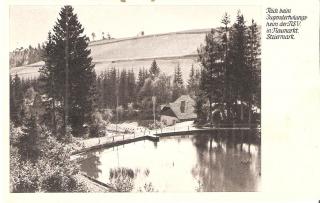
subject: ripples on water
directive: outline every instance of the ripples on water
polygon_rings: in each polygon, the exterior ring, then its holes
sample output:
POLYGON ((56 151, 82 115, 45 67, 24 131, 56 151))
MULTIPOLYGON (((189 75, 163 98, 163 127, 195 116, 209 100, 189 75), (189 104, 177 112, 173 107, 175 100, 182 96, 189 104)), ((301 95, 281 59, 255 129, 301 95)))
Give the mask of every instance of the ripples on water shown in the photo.
POLYGON ((189 135, 161 138, 159 142, 155 143, 150 141, 141 141, 117 147, 90 152, 86 155, 89 157, 81 162, 81 170, 90 176, 102 182, 113 184, 118 181, 128 182, 132 181, 132 187, 129 191, 148 191, 171 192, 197 192, 232 191, 259 191, 261 171, 261 156, 260 137, 259 132, 237 131, 219 131, 214 133, 209 133, 194 135, 189 135), (112 180, 111 172, 122 168, 131 170, 135 173, 130 177, 122 177, 118 180, 112 180))

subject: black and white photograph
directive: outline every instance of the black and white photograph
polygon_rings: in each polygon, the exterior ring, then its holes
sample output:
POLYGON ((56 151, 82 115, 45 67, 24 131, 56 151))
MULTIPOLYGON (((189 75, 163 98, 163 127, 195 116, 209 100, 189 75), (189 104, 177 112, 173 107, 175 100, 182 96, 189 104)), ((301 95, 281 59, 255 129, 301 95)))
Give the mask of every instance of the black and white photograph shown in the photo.
POLYGON ((10 193, 58 192, 259 192, 261 183, 261 109, 261 8, 257 6, 148 6, 138 5, 134 6, 36 5, 12 5, 9 9, 10 43, 9 65, 10 71, 10 193))
POLYGON ((302 202, 319 203, 320 164, 319 160, 320 148, 319 118, 320 112, 320 35, 319 0, 302 1, 274 0, 97 0, 90 1, 82 0, 4 0, 0 5, 0 63, 1 67, 0 82, 0 125, 1 133, 0 202, 49 203, 71 202, 116 203, 126 202, 135 203, 149 202, 156 203, 200 202, 207 203, 236 202, 302 202))

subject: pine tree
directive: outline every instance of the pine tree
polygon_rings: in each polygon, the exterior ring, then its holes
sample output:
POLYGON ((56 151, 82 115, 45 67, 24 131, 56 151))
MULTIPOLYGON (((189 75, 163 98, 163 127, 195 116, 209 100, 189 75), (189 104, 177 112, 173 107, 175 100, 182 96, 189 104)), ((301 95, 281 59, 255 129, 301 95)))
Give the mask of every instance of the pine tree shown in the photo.
POLYGON ((12 79, 11 75, 10 78, 10 118, 12 122, 16 125, 22 125, 23 116, 23 93, 24 95, 23 85, 21 80, 17 74, 16 74, 14 78, 12 79))
POLYGON ((187 86, 188 92, 191 96, 195 96, 196 86, 196 74, 193 64, 192 64, 189 76, 189 81, 188 79, 187 86))
POLYGON ((104 72, 102 73, 101 73, 97 76, 96 80, 97 94, 97 104, 99 108, 104 108, 105 106, 105 102, 106 102, 104 98, 105 94, 105 90, 104 86, 105 80, 105 72, 104 72))
MULTIPOLYGON (((76 136, 80 136, 84 132, 83 125, 86 122, 90 122, 90 115, 94 107, 95 97, 95 82, 96 76, 94 71, 94 67, 88 46, 88 37, 82 33, 84 30, 78 19, 77 15, 73 13, 73 8, 70 6, 64 6, 59 13, 60 17, 57 21, 53 29, 52 39, 49 38, 46 46, 46 50, 50 45, 50 52, 45 57, 45 65, 41 71, 49 84, 54 81, 53 85, 56 92, 56 100, 62 103, 63 113, 63 129, 66 129, 66 126, 71 125, 73 134, 76 136)), ((50 90, 46 88, 45 92, 49 94, 50 90)))
MULTIPOLYGON (((247 59, 246 55, 247 53, 247 29, 243 15, 238 11, 236 23, 233 26, 232 31, 230 37, 231 37, 230 42, 230 60, 232 65, 229 67, 230 71, 230 76, 229 76, 231 84, 230 93, 233 98, 230 99, 235 105, 237 101, 241 101, 241 105, 240 120, 243 120, 243 102, 247 99, 249 85, 248 81, 250 81, 250 73, 248 69, 246 61, 247 59)), ((239 119, 239 116, 236 117, 239 119)))
POLYGON ((231 21, 230 22, 230 17, 226 12, 222 18, 221 22, 223 25, 222 34, 223 32, 222 41, 224 52, 224 71, 223 69, 224 77, 223 97, 223 99, 222 99, 225 104, 227 112, 227 118, 229 118, 231 114, 231 91, 230 89, 231 83, 229 67, 230 66, 229 53, 229 27, 228 27, 231 21))
POLYGON ((126 70, 122 70, 120 75, 119 86, 119 104, 123 106, 124 107, 126 107, 128 103, 128 79, 127 72, 126 70))
POLYGON ((114 66, 110 71, 109 76, 109 83, 110 95, 109 93, 110 100, 110 104, 109 104, 111 108, 116 109, 117 103, 118 84, 119 84, 117 71, 116 70, 114 66))
POLYGON ((196 94, 195 101, 194 111, 197 115, 197 120, 199 124, 203 124, 206 120, 207 115, 206 113, 205 106, 206 100, 204 92, 202 90, 198 90, 196 94))
POLYGON ((136 85, 135 76, 132 68, 131 71, 128 71, 127 83, 128 85, 128 103, 135 102, 136 98, 136 85))
POLYGON ((152 80, 156 77, 158 77, 160 73, 160 69, 157 64, 155 59, 154 61, 153 59, 152 65, 151 63, 150 71, 149 69, 150 76, 152 79, 152 80))
POLYGON ((45 118, 45 123, 52 128, 53 134, 56 134, 57 126, 57 118, 56 120, 58 108, 56 107, 56 103, 59 99, 58 98, 59 96, 56 87, 58 80, 55 76, 54 58, 50 56, 54 55, 54 47, 55 45, 52 38, 51 32, 49 32, 48 34, 48 38, 45 48, 44 46, 44 51, 43 56, 45 60, 45 66, 40 69, 40 75, 39 79, 40 83, 40 94, 45 94, 48 99, 44 104, 46 111, 44 120, 45 118))
POLYGON ((137 89, 139 92, 142 87, 143 87, 145 79, 145 72, 144 67, 143 69, 139 69, 138 78, 137 87, 137 89))
POLYGON ((36 161, 40 154, 39 139, 39 129, 38 129, 36 116, 33 113, 30 118, 26 120, 26 123, 24 128, 23 128, 21 137, 19 137, 18 147, 18 151, 23 161, 24 160, 36 161))
POLYGON ((209 110, 210 122, 212 123, 212 102, 218 103, 222 103, 222 98, 224 86, 223 87, 224 82, 223 77, 223 52, 222 45, 216 37, 217 33, 212 29, 211 32, 206 35, 205 40, 205 44, 201 46, 198 52, 199 60, 201 64, 202 68, 201 79, 200 84, 200 88, 205 96, 209 102, 209 110))
POLYGON ((180 65, 179 62, 176 68, 175 68, 173 80, 173 84, 172 89, 173 87, 172 94, 172 100, 174 101, 181 96, 185 92, 184 89, 182 74, 180 65))
POLYGON ((248 29, 248 45, 247 58, 248 76, 249 80, 247 81, 248 85, 246 100, 249 106, 248 119, 249 124, 251 124, 251 114, 252 104, 254 104, 260 108, 261 106, 261 68, 260 53, 261 55, 260 46, 260 35, 257 24, 252 20, 251 24, 248 29))

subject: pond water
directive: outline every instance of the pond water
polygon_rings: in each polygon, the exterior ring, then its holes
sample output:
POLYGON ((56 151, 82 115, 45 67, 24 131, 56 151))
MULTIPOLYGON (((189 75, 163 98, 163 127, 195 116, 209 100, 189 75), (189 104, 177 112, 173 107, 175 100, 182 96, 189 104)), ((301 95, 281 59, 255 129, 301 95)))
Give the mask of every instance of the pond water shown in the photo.
POLYGON ((152 187, 151 191, 166 192, 184 192, 245 191, 259 191, 261 175, 261 154, 260 139, 256 132, 240 131, 224 131, 220 132, 192 135, 165 137, 160 138, 160 142, 153 142, 147 140, 105 149, 90 152, 86 154, 87 158, 80 162, 81 170, 90 176, 104 183, 110 183, 110 171, 117 168, 123 168, 132 169, 135 174, 132 191, 139 191, 147 185, 152 187))

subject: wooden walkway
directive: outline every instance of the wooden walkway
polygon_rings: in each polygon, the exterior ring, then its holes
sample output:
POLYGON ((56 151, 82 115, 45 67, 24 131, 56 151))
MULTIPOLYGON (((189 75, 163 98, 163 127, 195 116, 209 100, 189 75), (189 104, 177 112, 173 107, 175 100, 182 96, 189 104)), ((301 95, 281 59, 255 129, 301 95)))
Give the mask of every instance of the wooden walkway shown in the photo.
POLYGON ((89 147, 78 150, 75 151, 70 154, 74 155, 79 154, 85 152, 86 152, 103 148, 109 148, 122 145, 127 144, 134 142, 146 140, 149 140, 154 142, 158 142, 159 140, 159 136, 149 135, 144 135, 146 136, 142 136, 131 138, 125 139, 117 141, 105 143, 99 144, 89 147))
POLYGON ((160 137, 174 136, 177 135, 177 136, 179 135, 194 134, 206 132, 213 132, 223 130, 242 130, 247 131, 259 129, 261 128, 257 128, 241 127, 238 127, 234 128, 210 128, 196 129, 180 131, 175 131, 159 133, 153 134, 160 137))
POLYGON ((103 140, 103 137, 100 143, 100 138, 95 141, 82 149, 78 149, 72 152, 72 155, 74 155, 86 152, 103 148, 109 148, 113 147, 127 144, 139 141, 146 140, 157 142, 159 141, 160 137, 176 136, 185 135, 190 135, 200 133, 207 133, 219 131, 248 131, 252 130, 261 129, 256 127, 250 128, 245 126, 225 127, 217 127, 213 128, 207 127, 199 128, 189 125, 186 126, 172 126, 165 128, 145 131, 143 132, 126 135, 119 136, 115 137, 110 137, 110 139, 103 140))

